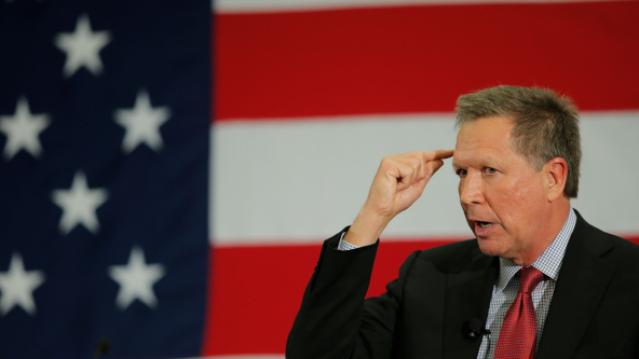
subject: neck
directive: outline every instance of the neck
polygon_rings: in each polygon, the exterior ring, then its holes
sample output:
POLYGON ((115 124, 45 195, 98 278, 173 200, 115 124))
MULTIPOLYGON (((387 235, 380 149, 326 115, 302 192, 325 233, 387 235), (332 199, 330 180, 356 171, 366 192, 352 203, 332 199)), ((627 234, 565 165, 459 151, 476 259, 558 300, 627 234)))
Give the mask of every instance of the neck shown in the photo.
POLYGON ((571 209, 570 202, 567 198, 563 198, 551 204, 546 216, 544 218, 540 218, 540 231, 537 236, 537 240, 531 243, 531 246, 524 251, 524 255, 522 257, 513 259, 513 262, 519 265, 526 266, 530 265, 536 261, 553 242, 566 222, 571 209))

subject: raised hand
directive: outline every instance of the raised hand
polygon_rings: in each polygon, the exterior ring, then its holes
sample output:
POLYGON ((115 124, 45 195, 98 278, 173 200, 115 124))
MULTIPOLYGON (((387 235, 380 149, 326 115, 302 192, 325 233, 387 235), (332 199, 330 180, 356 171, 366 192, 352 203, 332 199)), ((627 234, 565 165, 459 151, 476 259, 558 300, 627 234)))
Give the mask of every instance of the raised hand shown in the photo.
POLYGON ((430 152, 413 152, 386 157, 382 160, 369 191, 368 197, 344 239, 350 243, 360 246, 374 243, 391 220, 398 214, 411 206, 422 194, 428 181, 432 176, 443 164, 443 160, 453 155, 453 150, 439 150, 430 152))

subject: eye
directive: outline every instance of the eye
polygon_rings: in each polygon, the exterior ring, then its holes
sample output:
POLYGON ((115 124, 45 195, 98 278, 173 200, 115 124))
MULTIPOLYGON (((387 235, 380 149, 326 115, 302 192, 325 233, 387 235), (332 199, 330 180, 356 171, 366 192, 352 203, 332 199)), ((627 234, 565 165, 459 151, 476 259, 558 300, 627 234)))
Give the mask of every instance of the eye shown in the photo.
POLYGON ((497 173, 497 170, 495 168, 489 167, 484 167, 482 170, 483 173, 487 175, 491 175, 497 173))
POLYGON ((458 176, 463 178, 464 177, 466 176, 467 172, 465 169, 459 168, 455 170, 455 172, 458 176))

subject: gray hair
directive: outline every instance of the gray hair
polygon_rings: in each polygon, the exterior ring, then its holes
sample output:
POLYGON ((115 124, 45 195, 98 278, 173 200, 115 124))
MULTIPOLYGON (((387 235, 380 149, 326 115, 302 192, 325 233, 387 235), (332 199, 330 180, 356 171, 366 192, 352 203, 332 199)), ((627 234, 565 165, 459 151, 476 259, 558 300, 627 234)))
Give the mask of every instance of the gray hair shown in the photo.
POLYGON ((557 95, 553 90, 530 87, 508 86, 497 86, 460 96, 457 101, 456 109, 457 115, 457 126, 483 117, 500 116, 510 117, 514 122, 512 134, 514 149, 527 158, 536 169, 540 170, 546 162, 553 158, 558 157, 565 159, 568 165, 568 175, 564 193, 569 198, 577 197, 579 181, 579 171, 581 156, 580 138, 577 109, 569 98, 557 95))

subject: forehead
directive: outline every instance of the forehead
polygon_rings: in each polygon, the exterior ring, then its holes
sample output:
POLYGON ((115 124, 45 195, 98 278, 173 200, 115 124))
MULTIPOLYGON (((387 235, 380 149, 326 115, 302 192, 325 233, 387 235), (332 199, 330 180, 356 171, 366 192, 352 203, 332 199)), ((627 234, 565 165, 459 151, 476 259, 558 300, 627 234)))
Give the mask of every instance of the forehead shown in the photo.
POLYGON ((466 123, 461 126, 458 133, 453 160, 454 166, 463 165, 468 162, 483 161, 502 161, 515 154, 511 145, 511 133, 514 123, 511 118, 502 116, 480 118, 466 123))

